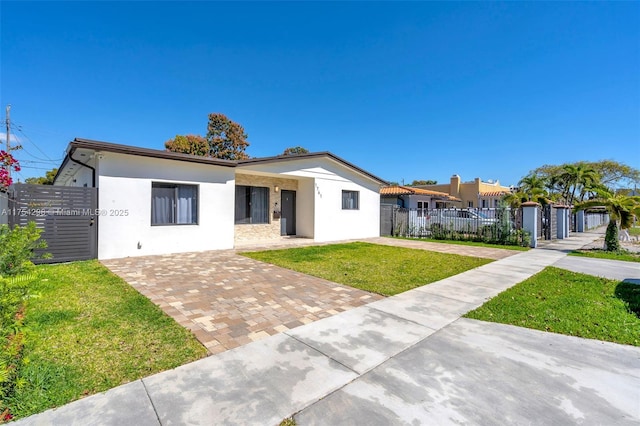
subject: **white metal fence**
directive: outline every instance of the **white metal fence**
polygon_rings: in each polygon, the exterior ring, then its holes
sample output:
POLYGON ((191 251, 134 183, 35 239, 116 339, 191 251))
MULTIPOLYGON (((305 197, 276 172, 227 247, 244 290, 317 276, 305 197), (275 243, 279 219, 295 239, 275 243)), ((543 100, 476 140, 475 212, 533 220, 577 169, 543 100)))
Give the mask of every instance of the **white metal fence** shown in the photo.
POLYGON ((584 216, 585 224, 585 230, 594 229, 604 225, 607 225, 609 221, 609 215, 604 212, 586 212, 584 216))
POLYGON ((518 244, 523 240, 522 225, 522 213, 521 209, 512 210, 508 208, 462 209, 409 209, 392 206, 381 206, 381 235, 385 235, 442 239, 467 240, 502 243, 514 243, 518 244))

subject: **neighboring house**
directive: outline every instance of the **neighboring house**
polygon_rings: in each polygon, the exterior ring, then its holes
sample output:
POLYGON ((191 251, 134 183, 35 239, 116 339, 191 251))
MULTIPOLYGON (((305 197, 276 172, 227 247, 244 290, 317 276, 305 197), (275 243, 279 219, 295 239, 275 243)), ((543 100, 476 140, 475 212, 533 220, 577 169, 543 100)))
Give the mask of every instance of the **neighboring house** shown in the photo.
POLYGON ((303 237, 321 241, 374 237, 379 235, 380 189, 385 181, 328 152, 231 161, 75 138, 69 145, 66 156, 55 179, 54 185, 98 187, 98 255, 100 259, 232 248, 242 243, 279 241, 283 235, 303 237))
POLYGON ((458 204, 461 200, 446 193, 432 190, 406 186, 395 185, 384 187, 380 190, 381 205, 395 205, 403 208, 418 209, 431 209, 452 207, 454 203, 458 204))
POLYGON ((419 188, 443 192, 461 200, 456 207, 469 208, 469 207, 482 208, 492 208, 497 207, 503 196, 512 192, 512 188, 500 185, 499 181, 491 182, 484 182, 479 178, 475 178, 474 181, 466 182, 461 182, 460 176, 454 174, 448 184, 422 185, 416 186, 419 188))

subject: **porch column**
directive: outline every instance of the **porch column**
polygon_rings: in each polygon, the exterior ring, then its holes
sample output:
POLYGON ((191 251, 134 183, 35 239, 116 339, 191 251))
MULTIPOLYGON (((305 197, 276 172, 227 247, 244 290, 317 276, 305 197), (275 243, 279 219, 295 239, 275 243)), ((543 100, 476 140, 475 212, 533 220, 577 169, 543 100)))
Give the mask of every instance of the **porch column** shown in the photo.
POLYGON ((530 201, 522 204, 523 216, 523 230, 529 233, 531 237, 530 247, 535 248, 537 247, 538 225, 538 209, 540 204, 530 201))
POLYGON ((585 232, 585 214, 584 210, 581 210, 577 212, 577 218, 576 231, 579 232, 585 232))

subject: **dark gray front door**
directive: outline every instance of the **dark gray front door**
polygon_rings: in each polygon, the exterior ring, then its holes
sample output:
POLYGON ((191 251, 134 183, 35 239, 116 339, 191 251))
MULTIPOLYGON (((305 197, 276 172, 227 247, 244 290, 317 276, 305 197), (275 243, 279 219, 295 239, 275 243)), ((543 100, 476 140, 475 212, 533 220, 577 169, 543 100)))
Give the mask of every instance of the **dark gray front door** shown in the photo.
POLYGON ((295 207, 296 203, 296 192, 294 191, 282 190, 281 195, 282 214, 281 219, 282 223, 281 234, 284 235, 296 235, 296 211, 295 207))

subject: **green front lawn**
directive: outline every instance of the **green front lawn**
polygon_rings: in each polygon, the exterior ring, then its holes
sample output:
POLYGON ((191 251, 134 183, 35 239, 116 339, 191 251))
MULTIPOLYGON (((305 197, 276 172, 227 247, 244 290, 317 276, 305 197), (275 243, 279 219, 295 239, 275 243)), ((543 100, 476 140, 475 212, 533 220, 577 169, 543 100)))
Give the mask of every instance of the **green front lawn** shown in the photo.
POLYGON ((615 252, 605 251, 601 249, 588 249, 583 250, 578 250, 568 253, 573 256, 578 256, 603 259, 625 261, 636 262, 640 262, 640 253, 635 253, 627 251, 619 251, 615 252))
POLYGON ((25 320, 27 328, 24 355, 25 365, 19 373, 15 394, 6 400, 13 416, 24 417, 134 380, 196 360, 206 355, 206 349, 187 331, 146 298, 95 260, 68 264, 37 266, 38 279, 31 288, 32 297, 28 301, 25 320))
POLYGON ((640 236, 640 226, 635 226, 637 227, 632 227, 628 229, 630 236, 640 236))
POLYGON ((364 290, 388 296, 400 293, 474 268, 490 262, 491 260, 472 257, 366 243, 356 242, 352 243, 241 253, 247 257, 364 290))
POLYGON ((630 345, 640 346, 640 285, 610 280, 572 272, 552 267, 549 267, 529 279, 503 292, 477 309, 468 313, 464 317, 519 326, 546 331, 630 345))

